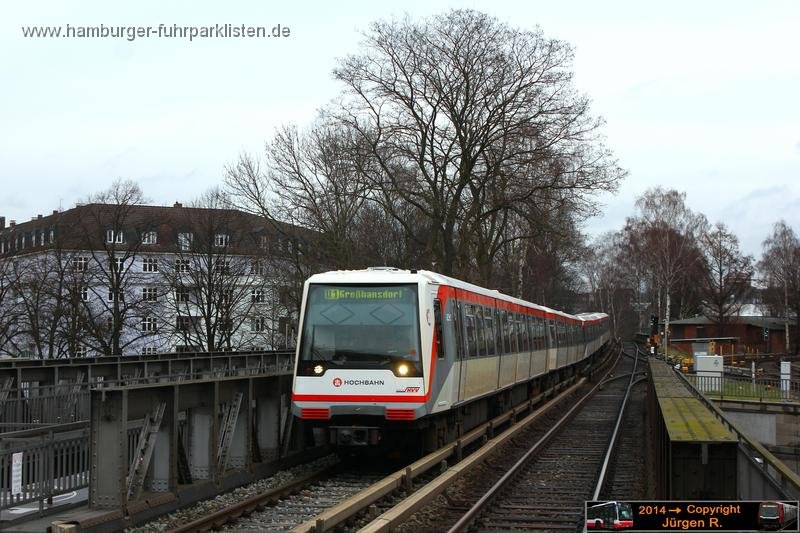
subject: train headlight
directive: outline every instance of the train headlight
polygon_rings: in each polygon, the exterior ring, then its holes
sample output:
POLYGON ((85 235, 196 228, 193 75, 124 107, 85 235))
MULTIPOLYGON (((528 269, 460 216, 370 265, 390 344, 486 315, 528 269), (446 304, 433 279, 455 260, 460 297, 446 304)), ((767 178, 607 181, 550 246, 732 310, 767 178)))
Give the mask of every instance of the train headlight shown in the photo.
POLYGON ((397 367, 398 374, 401 376, 406 376, 409 372, 409 368, 407 364, 403 363, 397 367))
POLYGON ((324 368, 322 365, 318 364, 313 369, 314 373, 318 375, 323 373, 324 372, 324 368))

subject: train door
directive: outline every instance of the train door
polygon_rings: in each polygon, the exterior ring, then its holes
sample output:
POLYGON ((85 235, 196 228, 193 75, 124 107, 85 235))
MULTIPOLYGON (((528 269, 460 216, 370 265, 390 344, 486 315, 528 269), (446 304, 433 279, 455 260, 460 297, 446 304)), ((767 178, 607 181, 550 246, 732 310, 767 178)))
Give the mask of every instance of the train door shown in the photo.
POLYGON ((463 349, 460 343, 460 312, 458 302, 455 298, 449 298, 442 312, 444 360, 437 361, 437 365, 442 362, 442 366, 447 368, 447 380, 441 396, 450 403, 458 401, 461 378, 461 362, 463 349))
POLYGON ((462 299, 462 291, 456 289, 456 297, 460 300, 456 302, 456 308, 455 312, 456 316, 456 329, 459 346, 459 359, 456 366, 458 367, 458 382, 457 401, 461 402, 466 399, 466 382, 468 367, 467 363, 468 355, 465 318, 465 305, 462 299))
POLYGON ((431 399, 437 403, 430 406, 431 410, 435 411, 447 406, 452 400, 452 390, 455 386, 451 376, 451 370, 453 363, 453 358, 448 356, 448 343, 445 318, 445 310, 440 299, 438 298, 439 286, 435 284, 430 284, 429 302, 432 304, 429 309, 432 316, 427 317, 427 324, 432 326, 431 339, 438 337, 439 344, 429 356, 436 359, 430 367, 435 368, 433 378, 429 381, 431 389, 431 399))

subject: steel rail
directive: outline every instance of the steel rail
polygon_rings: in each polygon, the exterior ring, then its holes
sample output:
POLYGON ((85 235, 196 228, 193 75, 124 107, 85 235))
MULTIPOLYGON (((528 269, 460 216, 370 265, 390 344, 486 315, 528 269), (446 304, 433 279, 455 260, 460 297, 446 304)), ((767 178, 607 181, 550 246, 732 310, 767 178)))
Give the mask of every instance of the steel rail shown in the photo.
MULTIPOLYGON (((400 470, 378 482, 293 529, 291 533, 303 533, 327 531, 338 525, 398 488, 410 486, 413 479, 435 467, 467 445, 481 438, 498 425, 511 419, 542 399, 566 387, 570 381, 566 381, 558 384, 547 391, 521 404, 515 408, 472 430, 465 436, 416 461, 404 469, 400 470)), ((484 450, 491 451, 550 409, 560 400, 572 393, 585 382, 583 378, 540 408, 501 434, 489 440, 480 450, 475 452, 452 468, 461 473, 477 458, 482 462, 484 450)), ((417 495, 416 491, 412 497, 417 495)))
MULTIPOLYGON (((417 490, 397 505, 388 510, 363 527, 360 532, 375 532, 392 530, 407 518, 426 506, 437 496, 442 493, 458 479, 485 461, 503 443, 517 436, 517 434, 558 404, 554 401, 547 404, 536 411, 530 414, 516 425, 511 427, 495 439, 460 462, 451 467, 434 480, 417 490)), ((572 387, 566 394, 575 390, 586 380, 582 380, 578 384, 572 387)), ((607 381, 602 380, 592 390, 602 387, 607 381)), ((614 364, 619 361, 620 354, 618 354, 614 364)), ((607 369, 606 377, 611 372, 607 369)), ((561 399, 563 395, 556 399, 561 399)))
MULTIPOLYGON (((537 452, 538 452, 560 431, 572 420, 579 410, 604 384, 605 380, 597 384, 585 395, 560 419, 555 423, 551 429, 532 446, 475 504, 449 529, 447 533, 456 533, 464 530, 470 526, 491 502, 523 468, 537 452)), ((617 363, 622 355, 624 349, 620 346, 620 351, 617 357, 617 363)))
MULTIPOLYGON (((511 421, 543 400, 550 398, 547 403, 501 434, 489 440, 487 444, 454 467, 461 473, 465 472, 467 463, 481 456, 477 464, 489 454, 480 454, 484 449, 491 451, 553 407, 558 401, 571 394, 586 382, 585 378, 578 380, 574 377, 560 383, 472 430, 462 437, 381 480, 295 528, 293 532, 325 531, 338 525, 396 489, 410 486, 413 479, 423 474, 454 455, 459 455, 463 448, 489 434, 492 430, 505 423, 511 421)), ((259 509, 294 492, 313 481, 314 476, 322 477, 324 473, 317 473, 260 495, 255 496, 173 529, 169 533, 182 533, 214 529, 259 509)))
MULTIPOLYGON (((449 457, 456 451, 463 448, 466 439, 473 441, 486 434, 487 430, 531 408, 541 400, 559 391, 571 382, 568 380, 560 383, 536 397, 524 402, 506 413, 474 429, 466 436, 419 460, 405 469, 393 474, 292 530, 292 533, 320 532, 329 530, 358 513, 393 490, 403 486, 410 487, 412 480, 449 457)), ((403 509, 403 516, 407 516, 409 506, 414 510, 430 502, 431 495, 435 496, 445 489, 448 483, 455 480, 472 467, 480 463, 495 449, 552 408, 562 399, 572 393, 585 382, 587 378, 582 378, 576 384, 511 427, 501 434, 488 441, 484 446, 443 473, 432 482, 419 489, 392 510, 403 509)), ((373 527, 383 530, 380 519, 386 515, 386 512, 361 530, 368 531, 373 527)))
POLYGON ((308 475, 276 488, 241 501, 190 522, 169 530, 169 533, 203 532, 218 528, 241 517, 256 511, 271 503, 290 495, 306 486, 330 475, 339 465, 331 465, 308 475))
POLYGON ((633 357, 634 361, 634 365, 626 391, 622 401, 619 413, 616 421, 615 426, 607 447, 606 452, 592 497, 593 502, 597 500, 605 484, 609 466, 611 462, 613 453, 616 447, 620 428, 621 428, 636 373, 636 367, 639 360, 638 349, 633 357))

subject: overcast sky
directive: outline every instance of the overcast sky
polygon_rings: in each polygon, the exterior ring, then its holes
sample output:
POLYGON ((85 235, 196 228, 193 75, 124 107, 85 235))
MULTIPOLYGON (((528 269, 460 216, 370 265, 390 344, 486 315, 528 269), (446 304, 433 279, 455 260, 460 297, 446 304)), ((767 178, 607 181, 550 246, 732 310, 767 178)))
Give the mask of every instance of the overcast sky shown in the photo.
POLYGON ((455 7, 475 8, 521 28, 541 27, 547 36, 565 40, 575 46, 576 87, 593 99, 593 113, 605 117, 607 143, 630 174, 616 196, 603 197, 605 214, 588 222, 590 234, 617 229, 632 212, 636 195, 657 184, 687 192, 689 206, 729 225, 739 236, 746 251, 757 256, 772 224, 781 217, 800 230, 800 1, 700 2, 494 1, 314 2, 160 2, 48 2, 3 0, 0 4, 0 216, 19 221, 60 208, 66 209, 120 177, 137 180, 153 203, 188 202, 204 190, 220 183, 223 167, 243 151, 261 153, 265 139, 282 123, 306 124, 340 90, 329 74, 340 56, 358 52, 361 31, 373 20, 403 15, 426 16, 455 7), (223 24, 290 27, 289 38, 249 39, 104 39, 24 38, 21 26, 169 25, 223 24))

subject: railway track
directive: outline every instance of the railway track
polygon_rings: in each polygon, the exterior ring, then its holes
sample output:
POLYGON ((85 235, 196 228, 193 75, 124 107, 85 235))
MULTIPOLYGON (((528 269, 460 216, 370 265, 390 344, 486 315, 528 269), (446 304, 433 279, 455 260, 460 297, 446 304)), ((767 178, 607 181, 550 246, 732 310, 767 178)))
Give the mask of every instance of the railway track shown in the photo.
MULTIPOLYGON (((598 477, 606 475, 619 425, 632 380, 626 376, 636 371, 636 360, 622 357, 616 368, 618 375, 605 381, 585 397, 587 401, 576 406, 543 438, 530 447, 523 457, 508 466, 507 471, 489 490, 462 494, 462 501, 468 502, 475 501, 449 530, 456 531, 470 529, 496 531, 513 529, 578 531, 583 529, 584 501, 597 497, 592 489, 598 492, 606 480, 598 477)), ((455 505, 453 511, 460 512, 455 505)))
MULTIPOLYGON (((342 469, 318 474, 219 511, 173 530, 173 532, 223 530, 315 531, 364 529, 379 530, 389 527, 417 531, 421 525, 424 529, 447 529, 445 523, 454 523, 470 504, 466 494, 441 498, 446 505, 422 515, 430 517, 428 521, 411 520, 404 526, 405 519, 434 499, 450 485, 478 467, 491 473, 479 472, 478 476, 484 481, 497 479, 507 468, 508 457, 520 456, 533 440, 550 440, 556 433, 551 428, 568 408, 589 388, 584 379, 571 382, 565 383, 472 431, 456 441, 384 478, 382 472, 367 472, 362 469, 342 469), (386 522, 385 516, 405 507, 402 511, 403 520, 386 522), (492 439, 488 437, 517 418, 525 417, 492 439), (557 395, 554 399, 533 411, 545 398, 557 395), (448 468, 448 459, 455 465, 448 468), (409 501, 418 503, 409 508, 409 501), (467 456, 471 449, 478 450, 467 456), (486 465, 486 458, 493 455, 486 465)), ((597 398, 608 397, 621 380, 615 380, 602 387, 597 398)), ((584 480, 577 471, 565 472, 562 467, 561 475, 566 478, 576 475, 574 485, 580 485, 584 480)), ((602 444, 594 444, 598 454, 604 452, 602 444)), ((618 357, 618 364, 624 364, 627 358, 618 357)), ((478 499, 480 495, 472 492, 471 498, 478 499)), ((574 486, 565 490, 578 489, 574 486)))
POLYGON ((622 400, 630 386, 635 357, 620 357, 614 371, 618 378, 601 382, 590 391, 585 391, 578 403, 542 436, 535 430, 522 434, 467 475, 456 479, 443 478, 430 484, 365 526, 361 531, 410 531, 425 530, 442 531, 485 530, 489 531, 518 530, 582 530, 584 501, 592 498, 594 486, 603 487, 597 475, 602 470, 610 474, 613 469, 612 454, 608 453, 611 436, 625 418, 619 416, 622 400))

